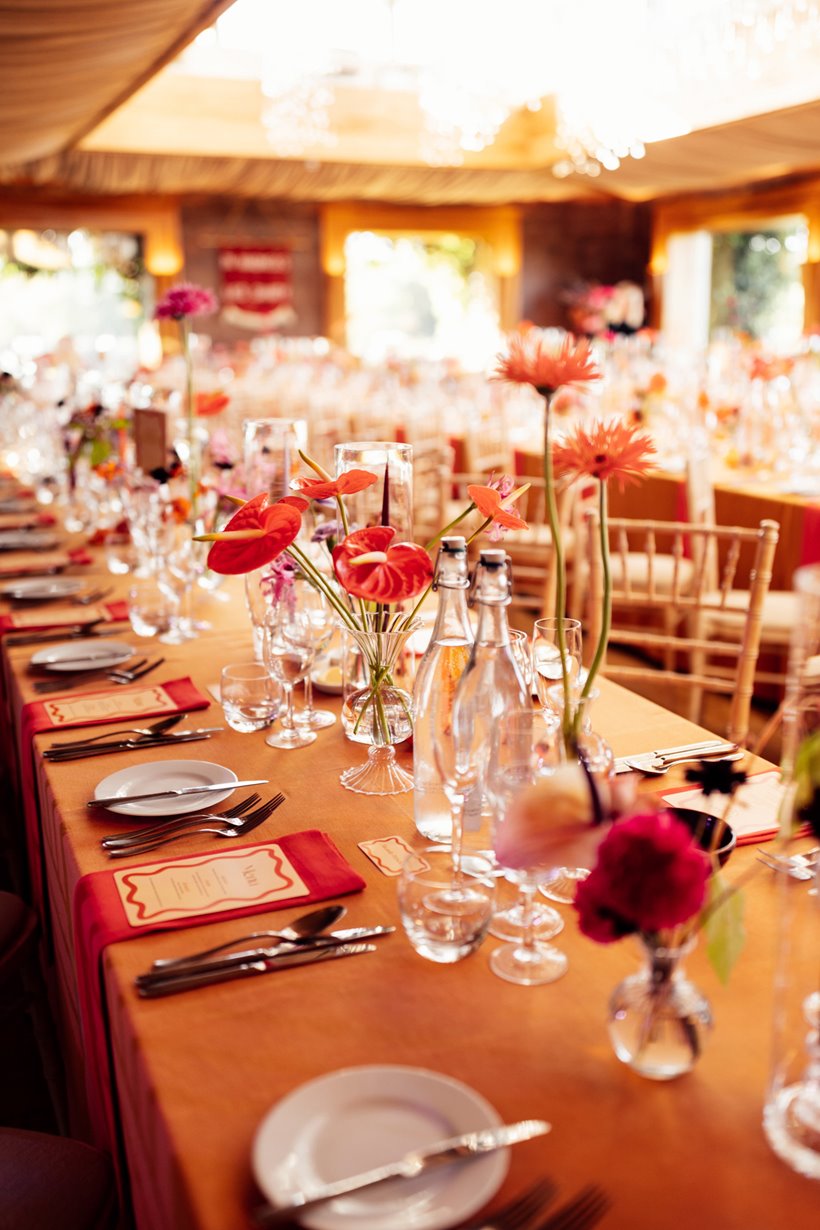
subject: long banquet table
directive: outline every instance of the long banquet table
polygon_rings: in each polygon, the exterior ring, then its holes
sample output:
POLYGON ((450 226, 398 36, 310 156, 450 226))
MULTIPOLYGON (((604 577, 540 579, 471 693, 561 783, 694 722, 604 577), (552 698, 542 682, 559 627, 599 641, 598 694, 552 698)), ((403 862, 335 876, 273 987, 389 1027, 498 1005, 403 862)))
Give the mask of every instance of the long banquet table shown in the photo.
MULTIPOLYGON (((255 1131, 266 1112, 286 1094, 315 1076, 362 1064, 405 1064, 434 1070, 465 1082, 484 1096, 507 1121, 536 1116, 552 1122, 550 1136, 512 1149, 509 1173, 494 1202, 506 1199, 541 1172, 553 1175, 566 1195, 592 1180, 603 1184, 613 1202, 601 1225, 641 1230, 702 1226, 707 1230, 764 1230, 782 1224, 801 1230, 817 1226, 817 1187, 777 1160, 760 1127, 770 1056, 777 894, 772 875, 762 871, 747 885, 747 946, 726 987, 718 982, 699 945, 687 969, 713 1003, 714 1032, 693 1073, 669 1084, 645 1081, 615 1060, 606 1033, 607 996, 638 959, 631 941, 600 947, 578 934, 571 908, 561 907, 567 926, 555 942, 569 955, 569 973, 552 986, 528 988, 508 984, 491 975, 486 958, 494 940, 456 966, 437 966, 417 956, 400 931, 395 881, 382 874, 357 847, 360 841, 394 834, 423 845, 412 823, 412 795, 367 799, 339 787, 338 772, 365 753, 344 739, 338 724, 305 749, 284 752, 266 748, 263 734, 222 733, 185 749, 184 756, 229 765, 241 778, 270 777, 270 788, 284 791, 288 800, 249 842, 313 827, 326 831, 366 883, 365 891, 346 897, 346 924, 396 924, 398 929, 367 956, 212 987, 160 1000, 138 999, 132 980, 156 958, 178 955, 260 928, 281 926, 302 911, 298 907, 134 938, 105 949, 103 973, 120 1142, 126 1164, 133 1218, 139 1230, 242 1230, 257 1199, 249 1161, 255 1131)), ((110 816, 91 818, 85 804, 98 780, 132 762, 126 752, 66 765, 49 764, 40 755, 52 736, 37 735, 34 750, 50 941, 75 1133, 87 1134, 83 1090, 84 1068, 108 1062, 84 1044, 79 1024, 71 904, 79 879, 111 867, 97 842, 114 827, 110 816)), ((239 585, 229 584, 230 604, 209 603, 214 629, 181 646, 161 646, 166 662, 153 676, 158 682, 189 675, 203 693, 217 679, 221 664, 250 655, 250 634, 239 585)), ((605 681, 594 718, 618 755, 692 741, 701 728, 605 681)), ((33 698, 29 648, 3 649, 9 708, 18 740, 21 706, 33 698)), ((228 845, 203 835, 169 848, 168 853, 193 854, 228 845)), ((754 865, 754 846, 735 850, 728 871, 738 873, 754 865)), ((214 704, 187 724, 219 725, 220 709, 214 704)), ((679 769, 659 782, 666 791, 682 783, 679 769)), ((153 760, 179 758, 179 750, 152 749, 153 760)), ((96 563, 85 575, 112 581, 96 563)))

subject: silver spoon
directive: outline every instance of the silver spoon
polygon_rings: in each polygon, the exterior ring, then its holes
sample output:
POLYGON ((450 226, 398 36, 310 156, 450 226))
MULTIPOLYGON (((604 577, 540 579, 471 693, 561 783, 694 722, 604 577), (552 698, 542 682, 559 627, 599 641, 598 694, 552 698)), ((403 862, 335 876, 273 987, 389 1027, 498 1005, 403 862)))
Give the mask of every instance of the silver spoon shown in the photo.
MULTIPOLYGON (((647 775, 662 776, 678 765, 690 763, 701 763, 704 758, 698 757, 679 759, 665 763, 659 761, 641 760, 637 758, 625 758, 625 762, 635 769, 647 775)), ((746 754, 743 750, 726 755, 708 758, 708 763, 716 763, 722 761, 732 762, 742 759, 746 754)))
POLYGON ((298 917, 289 925, 279 930, 257 931, 241 937, 237 937, 208 949, 177 958, 155 960, 152 964, 152 969, 167 969, 199 961, 212 955, 245 943, 268 938, 289 942, 295 942, 316 935, 330 927, 346 913, 346 906, 335 904, 318 909, 298 917))

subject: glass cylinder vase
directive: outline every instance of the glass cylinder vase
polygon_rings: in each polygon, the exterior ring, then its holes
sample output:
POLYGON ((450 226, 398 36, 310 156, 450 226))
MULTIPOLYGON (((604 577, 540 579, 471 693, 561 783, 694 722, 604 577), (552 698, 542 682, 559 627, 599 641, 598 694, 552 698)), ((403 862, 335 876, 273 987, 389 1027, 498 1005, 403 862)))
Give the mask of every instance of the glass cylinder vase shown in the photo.
POLYGON ((405 741, 412 733, 411 683, 404 674, 407 641, 420 624, 416 621, 399 631, 383 631, 384 615, 369 615, 364 618, 365 627, 357 629, 345 627, 343 635, 343 696, 342 723, 346 736, 353 741, 369 746, 368 761, 344 771, 340 779, 345 787, 358 793, 377 794, 402 793, 412 788, 413 777, 396 763, 394 745, 405 741))
POLYGON ((693 948, 693 942, 677 946, 667 946, 648 937, 641 937, 645 963, 639 971, 625 978, 614 990, 609 1001, 609 1036, 618 1059, 640 1075, 655 1080, 671 1080, 691 1070, 700 1056, 705 1038, 713 1023, 709 1003, 702 994, 685 976, 681 967, 682 958, 693 948))
POLYGON ((268 418, 266 419, 246 420, 243 424, 243 457, 246 490, 249 498, 266 491, 271 501, 277 500, 290 493, 290 482, 300 472, 301 464, 298 451, 307 449, 307 426, 304 419, 268 418))
POLYGON ((377 475, 378 481, 362 491, 345 497, 351 531, 377 525, 391 525, 396 531, 395 541, 413 541, 413 450, 411 445, 380 441, 367 441, 341 444, 335 447, 336 477, 352 469, 367 470, 377 475))

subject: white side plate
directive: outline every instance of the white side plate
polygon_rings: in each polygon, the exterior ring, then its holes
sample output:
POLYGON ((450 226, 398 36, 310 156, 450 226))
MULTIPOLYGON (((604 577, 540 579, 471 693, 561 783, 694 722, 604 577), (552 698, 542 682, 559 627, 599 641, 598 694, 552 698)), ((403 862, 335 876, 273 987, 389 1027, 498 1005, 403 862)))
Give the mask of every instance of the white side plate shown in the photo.
MULTIPOLYGON (((32 578, 6 582, 0 591, 4 596, 31 601, 55 599, 76 594, 86 587, 86 582, 79 579, 58 577, 53 579, 32 578)), ((82 615, 82 607, 78 607, 78 613, 82 615)))
POLYGON ((61 642, 38 651, 30 660, 31 665, 52 671, 63 672, 103 669, 121 664, 134 655, 135 649, 126 643, 104 639, 96 641, 90 637, 72 641, 61 642))
POLYGON ((94 798, 121 796, 123 802, 109 805, 107 810, 123 815, 155 817, 180 815, 206 808, 210 810, 229 796, 238 777, 229 768, 206 761, 180 760, 169 760, 131 765, 105 778, 95 787, 94 798), (225 790, 145 801, 140 803, 128 803, 128 796, 160 791, 216 784, 225 782, 225 790))

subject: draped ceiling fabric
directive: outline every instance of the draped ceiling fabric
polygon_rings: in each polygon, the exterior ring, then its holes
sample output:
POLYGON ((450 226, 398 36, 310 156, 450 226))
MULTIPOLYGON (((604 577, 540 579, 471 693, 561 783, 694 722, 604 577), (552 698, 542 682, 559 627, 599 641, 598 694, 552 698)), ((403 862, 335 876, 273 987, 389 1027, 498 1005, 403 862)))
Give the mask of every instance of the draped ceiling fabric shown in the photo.
POLYGON ((224 10, 232 0, 1 0, 0 17, 0 165, 26 162, 56 154, 70 147, 156 73, 224 10))

